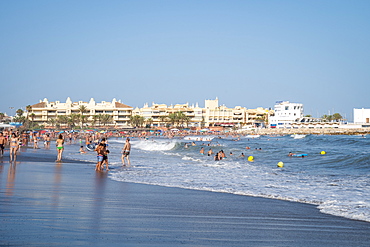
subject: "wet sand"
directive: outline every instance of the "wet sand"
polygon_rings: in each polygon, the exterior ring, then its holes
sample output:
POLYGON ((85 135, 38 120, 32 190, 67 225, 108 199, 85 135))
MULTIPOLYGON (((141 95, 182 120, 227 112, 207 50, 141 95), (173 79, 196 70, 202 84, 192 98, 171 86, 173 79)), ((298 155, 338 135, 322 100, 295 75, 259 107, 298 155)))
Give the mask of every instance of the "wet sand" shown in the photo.
POLYGON ((7 157, 0 158, 0 246, 64 246, 68 245, 89 246, 222 246, 369 246, 370 236, 370 223, 346 219, 320 213, 318 209, 312 205, 237 195, 119 182, 111 180, 108 172, 94 172, 94 164, 71 161, 55 163, 55 155, 40 155, 26 151, 19 156, 16 164, 10 164, 7 157))

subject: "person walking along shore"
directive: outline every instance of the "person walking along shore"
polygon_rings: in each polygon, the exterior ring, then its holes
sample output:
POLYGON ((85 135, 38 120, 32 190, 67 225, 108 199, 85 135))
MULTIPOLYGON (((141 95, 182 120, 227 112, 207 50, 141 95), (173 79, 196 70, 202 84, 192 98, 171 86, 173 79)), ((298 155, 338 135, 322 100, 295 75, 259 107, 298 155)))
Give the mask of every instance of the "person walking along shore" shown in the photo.
POLYGON ((19 146, 19 140, 18 136, 14 133, 12 133, 10 140, 10 161, 15 161, 16 159, 17 153, 19 146))
POLYGON ((56 147, 58 152, 57 159, 56 161, 59 162, 62 160, 62 155, 64 148, 64 139, 62 134, 59 134, 58 139, 56 141, 56 147))
POLYGON ((131 148, 130 139, 128 138, 127 137, 126 142, 122 150, 122 154, 121 159, 124 166, 125 166, 125 159, 126 157, 127 164, 130 165, 130 161, 129 157, 131 148))

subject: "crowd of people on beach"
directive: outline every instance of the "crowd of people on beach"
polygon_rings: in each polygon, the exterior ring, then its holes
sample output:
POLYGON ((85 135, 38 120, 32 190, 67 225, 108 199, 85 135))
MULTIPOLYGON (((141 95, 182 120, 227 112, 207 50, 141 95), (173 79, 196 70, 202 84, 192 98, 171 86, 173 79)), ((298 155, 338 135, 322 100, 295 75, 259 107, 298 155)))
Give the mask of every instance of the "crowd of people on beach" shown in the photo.
MULTIPOLYGON (((108 157, 109 152, 108 147, 107 138, 112 136, 115 134, 111 132, 102 133, 98 132, 90 133, 85 133, 73 131, 52 131, 48 132, 34 131, 25 131, 21 132, 17 131, 5 130, 0 133, 0 157, 4 157, 4 151, 7 146, 9 149, 9 161, 14 163, 21 148, 27 148, 40 149, 40 143, 43 143, 43 148, 50 149, 50 144, 54 140, 57 152, 57 157, 56 162, 62 162, 63 154, 65 144, 70 144, 79 142, 80 146, 79 152, 82 154, 86 153, 85 146, 92 144, 93 149, 97 154, 97 159, 96 170, 100 171, 104 170, 104 164, 107 171, 109 170, 108 157)), ((129 156, 131 149, 130 139, 127 137, 123 148, 122 149, 122 154, 121 159, 123 166, 129 165, 131 164, 129 156)), ((132 136, 136 136, 135 132, 132 136)))
MULTIPOLYGON (((130 137, 136 137, 145 139, 149 139, 149 137, 160 136, 167 138, 182 137, 188 135, 190 132, 156 131, 157 132, 141 131, 134 131, 126 133, 118 132, 95 131, 93 132, 68 130, 70 131, 17 131, 5 130, 0 133, 0 157, 4 156, 4 150, 5 146, 9 146, 9 150, 10 162, 15 161, 20 148, 25 147, 36 149, 40 149, 40 144, 43 143, 43 148, 50 149, 50 145, 52 141, 55 141, 57 155, 56 162, 61 162, 63 158, 64 145, 73 143, 75 144, 79 142, 79 152, 82 154, 86 153, 86 150, 91 151, 95 151, 97 156, 97 162, 95 166, 95 171, 103 171, 105 166, 105 170, 109 171, 109 165, 108 156, 110 152, 108 148, 108 138, 113 137, 126 137, 126 140, 121 152, 121 161, 123 166, 130 165, 131 163, 129 158, 131 150, 130 137)), ((212 142, 214 146, 221 146, 217 141, 211 141, 207 144, 203 143, 199 152, 202 155, 213 156, 213 161, 220 161, 226 158, 226 153, 222 150, 215 152, 210 148, 212 142), (210 147, 206 152, 205 146, 210 147)), ((219 135, 216 139, 221 139, 225 137, 232 137, 234 141, 240 141, 240 136, 222 133, 223 136, 219 135)), ((196 143, 194 141, 185 143, 185 148, 189 148, 189 146, 196 146, 196 143)), ((244 158, 246 154, 242 153, 237 157, 244 158)), ((228 156, 235 156, 231 151, 228 156)), ((247 145, 246 150, 251 149, 247 145)), ((260 148, 256 148, 256 150, 263 150, 260 148)))

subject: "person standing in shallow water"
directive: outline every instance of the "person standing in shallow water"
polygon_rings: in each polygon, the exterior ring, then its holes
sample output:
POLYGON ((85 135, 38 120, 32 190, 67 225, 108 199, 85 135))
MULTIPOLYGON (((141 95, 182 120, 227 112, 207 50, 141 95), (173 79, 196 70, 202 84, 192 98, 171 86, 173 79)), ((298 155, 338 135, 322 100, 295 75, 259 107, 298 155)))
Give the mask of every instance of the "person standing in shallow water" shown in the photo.
POLYGON ((56 161, 58 162, 62 160, 62 155, 64 148, 64 139, 62 134, 59 134, 58 139, 56 141, 56 147, 58 152, 57 159, 56 161))
POLYGON ((10 161, 15 161, 16 159, 17 152, 19 147, 19 139, 15 133, 12 133, 10 140, 9 139, 10 145, 10 161))
POLYGON ((129 157, 131 148, 130 139, 128 138, 127 137, 126 142, 122 150, 122 154, 121 159, 124 166, 125 164, 125 158, 126 158, 128 166, 129 164, 130 166, 130 161, 129 157))

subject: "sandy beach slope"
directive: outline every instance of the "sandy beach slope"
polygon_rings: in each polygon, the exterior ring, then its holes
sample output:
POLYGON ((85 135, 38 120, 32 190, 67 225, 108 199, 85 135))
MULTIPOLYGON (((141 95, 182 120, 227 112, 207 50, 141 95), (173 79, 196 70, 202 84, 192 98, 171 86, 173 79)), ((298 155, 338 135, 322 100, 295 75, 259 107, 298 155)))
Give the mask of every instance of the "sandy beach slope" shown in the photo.
POLYGON ((62 163, 54 163, 55 155, 40 155, 36 153, 24 152, 19 156, 17 164, 10 164, 7 157, 0 158, 0 246, 137 246, 249 246, 369 246, 370 238, 370 223, 350 220, 320 213, 315 206, 276 200, 235 195, 120 182, 111 180, 107 172, 94 172, 94 164, 66 161, 62 163))

